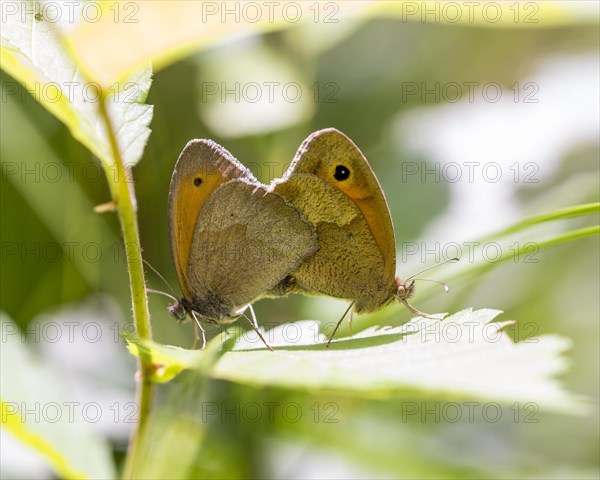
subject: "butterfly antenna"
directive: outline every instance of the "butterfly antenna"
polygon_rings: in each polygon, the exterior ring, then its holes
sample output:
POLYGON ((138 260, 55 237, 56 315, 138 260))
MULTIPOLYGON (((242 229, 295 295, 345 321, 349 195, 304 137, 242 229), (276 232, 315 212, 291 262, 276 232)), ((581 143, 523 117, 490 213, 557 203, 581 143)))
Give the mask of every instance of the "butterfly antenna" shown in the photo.
POLYGON ((446 283, 439 281, 431 279, 417 278, 410 277, 415 281, 426 281, 440 285, 444 288, 445 292, 448 293, 449 291, 449 287, 446 283))
POLYGON ((147 260, 143 259, 144 264, 145 264, 163 281, 171 291, 173 294, 177 294, 173 288, 169 283, 147 260))
POLYGON ((253 319, 250 319, 246 314, 242 312, 241 314, 250 324, 257 334, 261 340, 270 351, 273 351, 273 349, 266 341, 261 333, 256 320, 256 317, 252 308, 251 305, 249 305, 253 319))
POLYGON ((179 300, 177 298, 170 294, 165 292, 149 288, 147 288, 146 291, 150 293, 153 293, 162 295, 169 298, 174 301, 174 302, 179 303, 179 300))
POLYGON ((438 320, 438 318, 429 315, 413 307, 407 300, 412 294, 414 290, 414 284, 415 280, 432 282, 442 286, 446 293, 449 292, 449 288, 447 284, 443 282, 435 280, 419 278, 415 278, 419 275, 427 271, 445 264, 459 261, 458 256, 429 267, 409 277, 407 280, 403 281, 397 279, 399 285, 397 298, 401 301, 410 312, 424 318, 438 320))
POLYGON ((406 279, 406 282, 408 282, 416 277, 416 276, 421 274, 434 268, 436 268, 445 264, 459 261, 459 257, 454 257, 456 258, 449 259, 429 267, 413 275, 406 279))

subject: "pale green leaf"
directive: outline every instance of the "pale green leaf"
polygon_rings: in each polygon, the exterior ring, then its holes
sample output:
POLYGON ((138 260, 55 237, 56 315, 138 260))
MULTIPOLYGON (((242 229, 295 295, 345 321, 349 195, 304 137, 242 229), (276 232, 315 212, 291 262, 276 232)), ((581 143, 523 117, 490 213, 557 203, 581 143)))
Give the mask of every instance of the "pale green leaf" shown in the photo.
POLYGON ((0 387, 1 427, 7 431, 20 441, 43 456, 59 478, 112 478, 116 476, 111 457, 111 449, 106 441, 91 431, 89 424, 74 421, 70 408, 74 408, 76 402, 68 402, 60 373, 38 360, 23 341, 17 325, 4 314, 0 314, 0 328, 2 332, 2 343, 0 367, 0 387))
MULTIPOLYGON (((86 77, 79 66, 71 57, 62 37, 75 29, 82 20, 82 8, 87 2, 64 1, 50 2, 24 1, 10 3, 3 11, 3 20, 0 47, 2 68, 18 81, 47 109, 67 126, 73 135, 108 166, 114 163, 105 125, 100 119, 99 113, 100 97, 100 85, 86 77)), ((106 93, 107 108, 112 127, 117 134, 117 141, 124 164, 132 167, 140 158, 150 132, 148 126, 152 118, 152 106, 144 104, 151 82, 151 69, 148 65, 134 73, 124 83, 108 85, 106 93)), ((6 93, 15 94, 16 90, 11 87, 6 93)))
MULTIPOLYGON (((535 402, 541 407, 562 412, 578 414, 585 410, 583 399, 564 390, 555 377, 565 369, 566 361, 560 354, 571 345, 567 339, 552 334, 515 344, 502 328, 511 322, 492 322, 501 311, 486 309, 474 311, 467 309, 440 321, 418 318, 400 327, 369 328, 351 337, 334 340, 328 349, 325 344, 325 337, 319 331, 317 322, 303 321, 277 327, 263 334, 275 351, 270 353, 260 342, 255 332, 248 332, 237 341, 232 351, 224 352, 209 373, 212 377, 255 386, 274 386, 318 392, 334 392, 372 398, 385 398, 413 393, 446 398, 471 398, 490 399, 500 402, 535 402)), ((206 352, 185 350, 153 344, 145 344, 161 369, 172 374, 187 368, 197 368, 206 352)), ((209 351, 222 340, 214 339, 209 345, 209 351)))
POLYGON ((154 0, 150 2, 108 2, 95 22, 87 22, 73 32, 70 41, 80 60, 94 76, 106 85, 116 81, 132 69, 151 61, 156 68, 162 68, 179 60, 196 50, 233 37, 296 27, 302 25, 319 27, 322 31, 337 29, 340 25, 355 21, 347 17, 397 16, 403 23, 418 22, 452 27, 461 26, 484 28, 547 28, 592 23, 597 16, 597 8, 582 9, 572 5, 578 2, 527 2, 521 5, 514 2, 485 2, 469 4, 469 2, 436 2, 353 0, 329 2, 227 2, 154 0))

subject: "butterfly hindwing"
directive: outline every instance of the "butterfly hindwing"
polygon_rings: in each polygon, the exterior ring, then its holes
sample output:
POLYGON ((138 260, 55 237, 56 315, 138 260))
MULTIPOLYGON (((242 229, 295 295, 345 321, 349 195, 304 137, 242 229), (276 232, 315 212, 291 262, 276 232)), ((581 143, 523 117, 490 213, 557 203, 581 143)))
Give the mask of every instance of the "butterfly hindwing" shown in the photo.
POLYGON ((317 250, 318 245, 314 229, 303 217, 299 210, 290 204, 279 194, 267 191, 264 185, 244 180, 234 180, 221 185, 211 194, 199 214, 193 237, 188 272, 190 287, 207 315, 219 318, 233 317, 238 310, 270 290, 317 250))
POLYGON ((395 290, 395 237, 390 214, 381 187, 365 157, 349 138, 335 129, 325 129, 311 134, 300 147, 285 176, 273 182, 271 188, 282 195, 299 208, 316 230, 320 246, 318 252, 301 265, 293 274, 298 283, 297 287, 300 291, 356 300, 356 311, 375 310, 390 300, 395 290))

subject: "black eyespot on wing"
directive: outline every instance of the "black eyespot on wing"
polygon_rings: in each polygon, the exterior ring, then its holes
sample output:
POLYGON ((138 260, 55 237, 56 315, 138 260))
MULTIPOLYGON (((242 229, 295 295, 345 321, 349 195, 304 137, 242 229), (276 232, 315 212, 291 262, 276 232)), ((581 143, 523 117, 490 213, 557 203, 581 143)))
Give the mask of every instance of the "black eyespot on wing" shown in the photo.
POLYGON ((348 179, 350 175, 350 170, 346 167, 342 165, 338 165, 335 170, 334 177, 336 180, 341 181, 348 179))
POLYGON ((195 186, 199 186, 202 182, 202 179, 200 177, 196 177, 194 180, 194 184, 195 186))

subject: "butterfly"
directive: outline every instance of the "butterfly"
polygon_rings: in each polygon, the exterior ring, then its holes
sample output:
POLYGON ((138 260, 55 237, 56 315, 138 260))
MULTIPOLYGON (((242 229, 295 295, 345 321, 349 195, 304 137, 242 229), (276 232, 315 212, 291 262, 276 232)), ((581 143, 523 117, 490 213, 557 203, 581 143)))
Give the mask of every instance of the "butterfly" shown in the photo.
POLYGON ((301 145, 284 177, 274 180, 270 187, 274 192, 279 193, 299 209, 317 233, 319 249, 292 272, 287 280, 288 293, 302 293, 310 295, 323 295, 350 300, 352 309, 358 313, 377 311, 395 300, 399 301, 416 315, 427 316, 410 305, 407 300, 415 293, 415 280, 405 281, 396 276, 396 250, 394 230, 388 206, 382 189, 366 158, 355 144, 343 133, 333 128, 315 131, 301 145))
MULTIPOLYGON (((286 276, 319 248, 314 229, 303 217, 299 210, 278 193, 271 191, 257 179, 225 149, 211 140, 192 140, 185 146, 176 164, 170 184, 168 205, 170 238, 172 256, 183 297, 168 308, 172 315, 181 320, 188 315, 194 318, 205 340, 202 322, 215 324, 235 321, 251 303, 270 290, 277 291, 277 285, 285 285, 286 276)), ((254 315, 251 324, 262 339, 254 315)))
MULTIPOLYGON (((330 341, 346 314, 377 311, 397 299, 416 315, 427 316, 410 305, 407 300, 414 292, 414 280, 396 277, 396 251, 394 230, 387 202, 381 187, 367 160, 355 144, 340 131, 330 128, 314 132, 302 143, 284 176, 271 182, 269 186, 263 185, 223 147, 209 140, 193 140, 187 144, 178 160, 172 177, 169 195, 169 219, 172 255, 183 295, 182 299, 170 306, 171 313, 181 319, 190 314, 197 322, 226 323, 236 320, 252 302, 264 296, 276 297, 294 293, 329 296, 349 300, 350 305, 336 326, 330 341)), ((254 322, 249 320, 260 336, 254 315, 254 322)))

